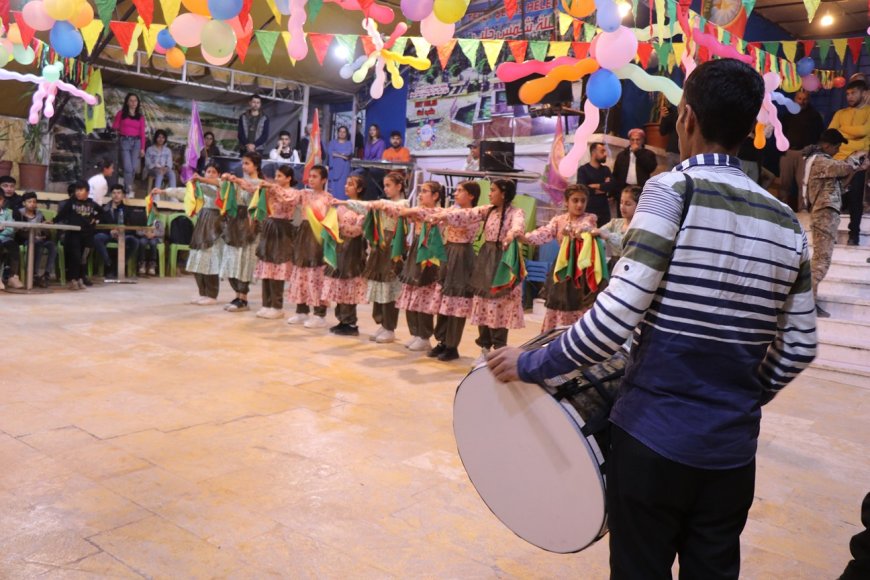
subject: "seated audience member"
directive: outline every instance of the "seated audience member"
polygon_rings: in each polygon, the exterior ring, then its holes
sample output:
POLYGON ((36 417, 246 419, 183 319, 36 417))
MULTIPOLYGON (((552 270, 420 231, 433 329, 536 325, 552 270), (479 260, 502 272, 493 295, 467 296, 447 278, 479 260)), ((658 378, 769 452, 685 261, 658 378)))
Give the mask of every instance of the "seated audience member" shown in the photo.
POLYGON ((401 163, 409 163, 411 159, 411 155, 409 149, 403 146, 403 141, 402 134, 398 131, 392 131, 390 137, 390 147, 385 150, 381 158, 386 161, 401 163))
MULTIPOLYGON (((57 246, 45 230, 37 230, 35 234, 34 275, 34 283, 43 288, 48 288, 49 277, 54 277, 57 246), (41 259, 45 254, 45 266, 41 259)), ((35 192, 29 191, 22 196, 23 205, 19 210, 17 220, 30 223, 48 223, 43 214, 37 207, 37 197, 35 192)), ((29 240, 29 231, 20 229, 19 236, 23 245, 27 245, 29 240)))
MULTIPOLYGON (((68 188, 70 199, 60 205, 55 219, 55 223, 78 226, 82 229, 75 231, 68 231, 64 233, 63 244, 65 253, 66 275, 68 282, 68 290, 82 290, 91 285, 89 280, 84 279, 82 267, 86 258, 86 251, 93 246, 93 241, 95 226, 99 221, 102 212, 100 207, 88 197, 89 189, 87 183, 81 182, 72 182, 68 188)), ((121 197, 125 189, 120 186, 121 197)))
MULTIPOLYGON (((162 220, 156 219, 152 225, 153 230, 145 230, 138 232, 139 242, 138 269, 138 274, 153 276, 157 275, 157 263, 159 259, 159 255, 158 246, 164 243, 165 227, 162 220)), ((159 212, 157 203, 153 203, 152 207, 155 215, 159 217, 159 212)))
POLYGON ((197 173, 202 174, 211 157, 220 156, 221 152, 216 143, 215 133, 208 131, 203 134, 204 144, 199 157, 196 168, 197 173))
MULTIPOLYGON (((106 224, 129 225, 129 215, 125 215, 124 190, 122 184, 114 184, 111 189, 111 201, 103 206, 100 223, 106 224)), ((125 265, 115 265, 110 258, 106 245, 113 241, 117 242, 121 237, 121 230, 103 231, 97 233, 94 237, 94 247, 102 259, 105 265, 105 278, 114 278, 117 274, 116 266, 123 267, 125 265)), ((127 257, 136 256, 139 244, 137 236, 132 231, 122 235, 125 241, 125 249, 127 257)))
POLYGON ((6 198, 5 208, 14 213, 22 206, 23 202, 22 196, 18 195, 16 192, 16 187, 17 183, 16 179, 10 176, 0 177, 0 189, 2 189, 2 195, 6 198))
POLYGON ((154 187, 160 188, 163 184, 164 178, 168 179, 168 187, 176 187, 176 180, 172 152, 167 143, 167 133, 162 129, 156 131, 154 135, 154 143, 146 150, 145 157, 145 166, 148 174, 154 177, 154 187))
POLYGON ((628 132, 629 147, 620 152, 615 158, 613 170, 614 192, 620 192, 627 186, 636 185, 642 188, 646 182, 655 170, 657 165, 656 155, 652 151, 645 149, 645 133, 642 129, 636 128, 628 132))
MULTIPOLYGON (((19 246, 16 240, 15 229, 11 227, 0 229, 0 259, 9 267, 9 276, 5 283, 12 288, 22 288, 23 286, 18 275, 20 264, 19 246)), ((13 210, 6 208, 7 197, 4 195, 0 197, 0 221, 4 221, 9 222, 14 221, 13 210)), ((0 289, 5 288, 4 283, 0 280, 0 289)))
POLYGON ((89 190, 89 197, 97 204, 101 206, 108 200, 109 186, 108 179, 112 177, 115 169, 115 165, 113 161, 108 159, 104 159, 97 164, 98 173, 94 175, 88 180, 89 190))
POLYGON ((276 161, 282 161, 288 163, 300 163, 299 153, 291 147, 291 136, 289 132, 285 131, 280 131, 277 146, 269 153, 269 159, 276 161))

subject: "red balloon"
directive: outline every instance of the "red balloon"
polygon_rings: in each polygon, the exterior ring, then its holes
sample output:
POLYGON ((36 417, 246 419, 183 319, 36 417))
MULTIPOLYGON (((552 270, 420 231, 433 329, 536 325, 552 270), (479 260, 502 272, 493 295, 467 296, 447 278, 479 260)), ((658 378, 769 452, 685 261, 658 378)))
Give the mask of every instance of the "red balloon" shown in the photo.
POLYGON ((833 87, 836 88, 842 88, 846 85, 846 81, 845 77, 841 76, 838 76, 833 79, 833 87))

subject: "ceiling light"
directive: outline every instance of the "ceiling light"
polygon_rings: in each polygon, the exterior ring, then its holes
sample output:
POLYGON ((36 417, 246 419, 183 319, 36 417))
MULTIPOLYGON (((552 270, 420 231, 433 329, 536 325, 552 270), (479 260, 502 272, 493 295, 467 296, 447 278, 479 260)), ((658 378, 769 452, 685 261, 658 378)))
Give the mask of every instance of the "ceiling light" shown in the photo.
POLYGON ((617 4, 617 5, 620 18, 625 18, 631 11, 631 5, 627 2, 621 2, 617 4))
POLYGON ((333 49, 335 56, 342 60, 347 60, 350 55, 348 49, 342 45, 338 45, 333 49))
POLYGON ((830 14, 826 14, 821 18, 820 23, 820 25, 824 27, 831 26, 834 22, 834 17, 830 14))

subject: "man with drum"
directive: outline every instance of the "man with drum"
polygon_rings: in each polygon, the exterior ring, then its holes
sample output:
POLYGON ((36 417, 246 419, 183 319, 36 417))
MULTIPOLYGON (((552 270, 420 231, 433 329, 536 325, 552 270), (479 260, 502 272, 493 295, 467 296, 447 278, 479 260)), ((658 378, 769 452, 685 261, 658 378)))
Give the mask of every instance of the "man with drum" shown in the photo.
POLYGON ((545 348, 528 352, 509 347, 489 354, 488 366, 499 380, 537 382, 607 359, 633 334, 629 364, 611 415, 611 448, 605 464, 612 578, 670 578, 674 558, 679 556, 681 578, 738 578, 740 562, 739 538, 753 500, 756 452, 762 407, 812 361, 816 352, 816 322, 807 239, 792 211, 742 173, 735 153, 755 122, 764 94, 763 80, 753 69, 735 59, 724 59, 703 63, 687 78, 677 120, 682 162, 669 172, 652 177, 645 186, 608 287, 582 319, 545 348))

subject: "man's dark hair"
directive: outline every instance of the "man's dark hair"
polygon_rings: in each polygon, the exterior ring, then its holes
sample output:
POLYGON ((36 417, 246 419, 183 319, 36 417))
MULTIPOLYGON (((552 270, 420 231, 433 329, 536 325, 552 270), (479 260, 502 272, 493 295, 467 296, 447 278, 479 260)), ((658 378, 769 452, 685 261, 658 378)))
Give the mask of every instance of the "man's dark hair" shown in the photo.
POLYGON ((684 97, 687 105, 691 106, 697 119, 701 133, 706 140, 720 145, 729 150, 738 147, 755 124, 765 93, 764 82, 761 76, 753 69, 746 64, 734 59, 720 59, 706 62, 698 66, 687 79, 684 86, 684 97))
POLYGON ((398 131, 393 131, 390 133, 390 137, 402 137, 402 133, 398 131))
POLYGON ((70 183, 67 190, 69 196, 73 196, 77 190, 82 189, 87 191, 91 191, 88 183, 83 181, 75 181, 70 183))
POLYGON ((262 97, 260 95, 256 94, 252 94, 249 98, 249 102, 254 99, 258 99, 262 101, 262 97))
POLYGON ((118 190, 125 192, 125 187, 122 183, 118 182, 114 182, 109 188, 110 193, 115 191, 118 190))
POLYGON ((833 145, 839 145, 847 143, 847 139, 843 136, 841 132, 835 129, 827 129, 820 134, 819 143, 825 143, 833 145))
POLYGON ((279 138, 285 136, 289 138, 291 136, 289 132, 285 130, 283 130, 279 132, 279 138))
POLYGON ((17 182, 15 178, 11 176, 4 176, 0 177, 0 185, 7 183, 17 184, 17 182))
POLYGON ((857 89, 861 91, 867 91, 867 83, 863 80, 859 79, 855 79, 847 84, 845 88, 847 91, 851 89, 857 89))
POLYGON ((36 192, 32 191, 26 191, 22 196, 22 202, 26 201, 30 199, 37 199, 37 195, 36 192))
POLYGON ((589 144, 589 150, 590 154, 594 152, 596 148, 600 145, 604 145, 603 143, 599 142, 593 142, 589 144))

